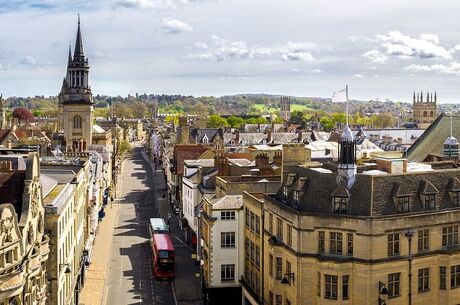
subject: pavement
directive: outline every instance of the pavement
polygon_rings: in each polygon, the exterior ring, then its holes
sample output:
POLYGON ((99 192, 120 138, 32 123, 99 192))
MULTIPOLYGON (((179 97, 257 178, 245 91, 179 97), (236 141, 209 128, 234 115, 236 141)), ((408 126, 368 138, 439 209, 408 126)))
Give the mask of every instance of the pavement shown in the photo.
POLYGON ((141 147, 135 147, 132 156, 125 161, 121 185, 121 195, 112 206, 106 207, 106 216, 100 225, 92 256, 91 264, 87 271, 85 286, 81 291, 79 305, 106 305, 156 304, 175 305, 203 305, 199 279, 195 276, 199 271, 199 267, 195 265, 191 258, 191 249, 182 242, 183 237, 178 225, 179 219, 172 213, 168 200, 161 197, 166 193, 166 184, 162 170, 157 170, 146 162, 143 156, 141 147), (165 282, 157 281, 153 278, 151 264, 151 249, 149 243, 148 222, 149 218, 162 216, 166 221, 171 214, 171 237, 176 253, 177 270, 175 280, 171 282, 165 282))

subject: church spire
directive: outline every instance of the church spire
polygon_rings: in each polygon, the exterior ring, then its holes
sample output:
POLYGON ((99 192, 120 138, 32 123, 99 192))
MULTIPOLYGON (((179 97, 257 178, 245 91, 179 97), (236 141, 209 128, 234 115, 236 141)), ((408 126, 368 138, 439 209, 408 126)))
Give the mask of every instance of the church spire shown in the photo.
POLYGON ((75 46, 74 55, 74 59, 76 60, 85 58, 84 57, 83 45, 82 41, 80 25, 80 16, 78 13, 78 25, 76 41, 75 46))
POLYGON ((69 67, 71 62, 72 62, 71 47, 70 40, 69 42, 69 46, 68 61, 68 67, 69 67))

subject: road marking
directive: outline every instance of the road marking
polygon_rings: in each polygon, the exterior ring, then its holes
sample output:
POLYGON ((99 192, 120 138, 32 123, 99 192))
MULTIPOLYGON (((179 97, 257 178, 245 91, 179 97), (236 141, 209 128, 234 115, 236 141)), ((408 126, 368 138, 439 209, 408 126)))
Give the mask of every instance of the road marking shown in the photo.
POLYGON ((170 283, 172 289, 174 301, 175 303, 175 305, 178 305, 177 296, 176 298, 175 284, 174 286, 173 282, 170 283))

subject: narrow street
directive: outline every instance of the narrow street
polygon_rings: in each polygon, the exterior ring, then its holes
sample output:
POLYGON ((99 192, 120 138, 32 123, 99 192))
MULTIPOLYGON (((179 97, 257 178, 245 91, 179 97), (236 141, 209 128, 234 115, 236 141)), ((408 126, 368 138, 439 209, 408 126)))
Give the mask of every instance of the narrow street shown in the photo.
POLYGON ((194 265, 188 247, 182 243, 178 226, 178 219, 173 215, 171 222, 171 239, 176 250, 177 274, 174 282, 160 282, 155 280, 152 275, 151 260, 151 252, 149 243, 148 222, 149 218, 161 216, 166 220, 171 212, 167 200, 162 199, 164 180, 161 171, 153 173, 151 168, 142 156, 142 147, 135 147, 131 157, 125 161, 122 182, 122 193, 118 200, 119 208, 116 216, 112 247, 110 251, 110 260, 107 281, 105 304, 125 305, 136 304, 195 305, 202 304, 199 280, 195 275, 199 267, 194 265))

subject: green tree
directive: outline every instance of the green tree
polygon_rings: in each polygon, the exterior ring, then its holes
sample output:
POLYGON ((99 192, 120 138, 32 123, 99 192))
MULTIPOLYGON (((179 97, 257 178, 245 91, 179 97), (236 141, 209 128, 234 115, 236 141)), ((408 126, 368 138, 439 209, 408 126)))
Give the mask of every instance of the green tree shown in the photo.
POLYGON ((304 115, 304 113, 300 111, 296 110, 292 112, 291 113, 291 117, 290 121, 295 124, 303 124, 304 120, 305 120, 304 115))
POLYGON ((228 127, 229 125, 226 119, 221 117, 220 115, 210 115, 207 121, 207 127, 210 128, 221 128, 228 127))
POLYGON ((323 116, 320 120, 320 123, 324 131, 331 131, 333 129, 334 125, 334 123, 331 118, 327 116, 323 116))
POLYGON ((240 117, 232 116, 231 116, 227 118, 227 121, 230 126, 230 127, 234 128, 238 128, 245 123, 244 119, 240 117))

